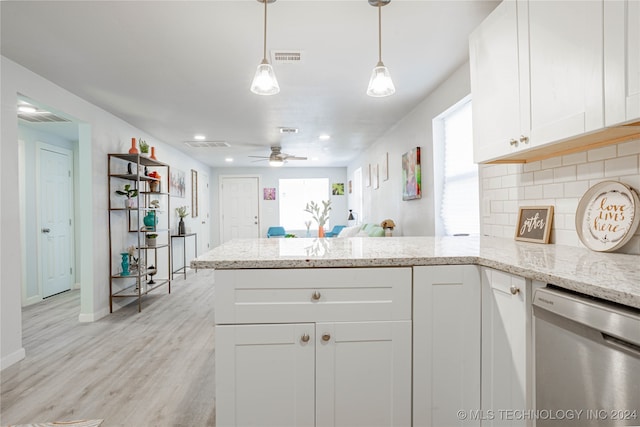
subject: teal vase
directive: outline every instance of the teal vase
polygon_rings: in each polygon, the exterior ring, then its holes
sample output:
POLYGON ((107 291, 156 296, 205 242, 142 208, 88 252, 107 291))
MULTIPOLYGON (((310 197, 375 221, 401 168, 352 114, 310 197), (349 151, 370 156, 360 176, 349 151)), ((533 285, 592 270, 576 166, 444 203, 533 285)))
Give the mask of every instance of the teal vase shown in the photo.
POLYGON ((121 265, 122 269, 122 271, 121 275, 123 276, 127 276, 130 274, 129 269, 129 256, 128 252, 126 253, 121 253, 122 259, 121 265))
POLYGON ((143 219, 144 224, 147 228, 149 230, 155 231, 155 228, 158 222, 158 219, 156 215, 155 211, 151 210, 147 214, 143 219))

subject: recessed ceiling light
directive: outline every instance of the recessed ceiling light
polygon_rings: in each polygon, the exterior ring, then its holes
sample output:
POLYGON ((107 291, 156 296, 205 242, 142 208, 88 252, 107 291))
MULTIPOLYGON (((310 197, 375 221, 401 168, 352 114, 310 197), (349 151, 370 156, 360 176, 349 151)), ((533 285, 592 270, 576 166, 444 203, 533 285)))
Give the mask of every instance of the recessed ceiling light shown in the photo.
POLYGON ((199 135, 194 135, 194 139, 197 140, 205 140, 207 136, 203 135, 197 134, 199 135))
POLYGON ((317 157, 312 157, 311 160, 313 161, 317 161, 320 159, 317 157))
POLYGON ((323 134, 319 136, 319 139, 322 140, 328 140, 332 137, 331 136, 327 134, 323 134))
POLYGON ((233 160, 235 159, 229 157, 225 158, 225 162, 229 162, 228 163, 235 161, 233 160))

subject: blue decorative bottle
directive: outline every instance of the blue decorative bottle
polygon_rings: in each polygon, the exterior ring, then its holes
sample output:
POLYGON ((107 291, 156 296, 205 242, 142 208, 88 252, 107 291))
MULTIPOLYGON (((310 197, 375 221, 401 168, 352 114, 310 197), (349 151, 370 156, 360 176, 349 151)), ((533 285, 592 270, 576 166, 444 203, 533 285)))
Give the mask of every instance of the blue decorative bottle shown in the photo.
POLYGON ((121 265, 122 269, 122 271, 121 275, 123 276, 127 276, 130 274, 129 269, 129 254, 130 253, 126 252, 125 253, 121 253, 122 259, 121 265))
POLYGON ((155 228, 158 222, 158 219, 155 212, 156 211, 150 210, 143 219, 144 224, 147 228, 149 230, 155 231, 155 228))

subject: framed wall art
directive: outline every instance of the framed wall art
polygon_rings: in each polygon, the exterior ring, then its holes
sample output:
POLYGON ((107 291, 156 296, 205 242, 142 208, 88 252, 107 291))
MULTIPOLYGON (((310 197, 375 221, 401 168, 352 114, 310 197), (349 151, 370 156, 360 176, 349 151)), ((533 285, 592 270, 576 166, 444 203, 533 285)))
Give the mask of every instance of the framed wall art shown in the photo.
POLYGON ((339 195, 344 195, 344 183, 333 183, 332 186, 332 195, 336 196, 339 195))
POLYGON ((421 170, 420 147, 416 147, 402 155, 402 181, 403 189, 402 194, 403 200, 412 200, 421 198, 421 170))
POLYGON ((170 174, 170 192, 171 196, 179 197, 180 198, 184 198, 185 196, 186 183, 185 180, 185 172, 178 169, 171 169, 170 174))
POLYGON ((380 178, 382 181, 386 181, 389 179, 388 162, 388 153, 385 153, 382 157, 382 158, 379 164, 379 172, 380 178))
POLYGON ((191 211, 192 217, 198 217, 198 176, 197 171, 192 169, 191 172, 191 205, 192 203, 191 211))
POLYGON ((276 188, 263 188, 263 200, 276 200, 276 188))
POLYGON ((553 217, 554 206, 528 206, 524 207, 520 207, 516 224, 515 240, 540 243, 549 243, 551 230, 551 225, 553 217))

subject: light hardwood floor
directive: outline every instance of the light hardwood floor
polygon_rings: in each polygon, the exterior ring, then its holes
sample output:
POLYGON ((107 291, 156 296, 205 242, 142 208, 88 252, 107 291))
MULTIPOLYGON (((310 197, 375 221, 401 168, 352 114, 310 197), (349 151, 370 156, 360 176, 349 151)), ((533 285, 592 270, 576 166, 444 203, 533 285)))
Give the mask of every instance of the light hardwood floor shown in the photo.
POLYGON ((103 426, 214 426, 214 360, 213 271, 201 270, 196 274, 190 272, 186 281, 180 278, 172 282, 172 294, 166 294, 166 287, 160 288, 143 300, 143 311, 138 313, 136 304, 132 304, 96 322, 82 324, 77 321, 80 303, 78 291, 67 292, 23 309, 23 342, 27 355, 24 360, 1 372, 0 425, 83 419, 105 419, 103 426))

